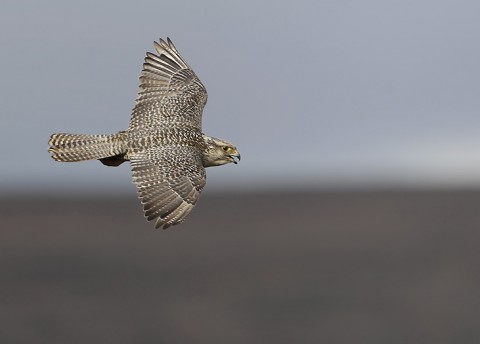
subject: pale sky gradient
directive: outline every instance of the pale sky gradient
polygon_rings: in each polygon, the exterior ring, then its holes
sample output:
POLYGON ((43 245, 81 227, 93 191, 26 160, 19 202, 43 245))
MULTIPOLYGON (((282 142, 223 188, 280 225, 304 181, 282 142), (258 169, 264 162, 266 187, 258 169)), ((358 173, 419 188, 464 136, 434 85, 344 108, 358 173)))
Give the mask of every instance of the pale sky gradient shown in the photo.
POLYGON ((128 164, 115 169, 105 167, 98 162, 67 164, 54 163, 47 152, 47 139, 52 132, 108 133, 126 129, 138 87, 138 79, 145 52, 153 50, 152 40, 169 36, 210 92, 203 123, 205 133, 235 142, 242 155, 242 163, 208 170, 209 188, 222 190, 243 189, 287 183, 290 188, 360 185, 480 186, 480 1, 386 0, 277 1, 51 1, 3 0, 0 15, 1 77, 0 190, 68 192, 75 190, 133 190, 128 164))

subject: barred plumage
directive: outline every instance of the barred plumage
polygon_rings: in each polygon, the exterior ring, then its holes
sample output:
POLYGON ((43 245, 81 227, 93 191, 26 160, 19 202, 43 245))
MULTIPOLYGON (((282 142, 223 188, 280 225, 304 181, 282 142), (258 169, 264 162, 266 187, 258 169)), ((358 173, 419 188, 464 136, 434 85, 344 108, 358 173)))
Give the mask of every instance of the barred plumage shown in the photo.
POLYGON ((57 161, 67 162, 71 162, 105 158, 118 155, 127 151, 127 136, 126 132, 118 132, 120 133, 109 135, 93 135, 60 133, 51 135, 49 142, 50 147, 48 151, 52 154, 52 158, 57 161))
POLYGON ((140 88, 128 129, 117 134, 105 135, 53 134, 49 141, 49 150, 54 160, 67 162, 97 159, 106 165, 117 166, 126 161, 131 161, 133 180, 137 187, 147 221, 155 220, 155 228, 165 228, 182 222, 191 211, 198 200, 206 182, 205 167, 222 165, 240 160, 240 155, 234 145, 226 141, 202 134, 201 121, 203 109, 207 101, 207 92, 202 83, 178 52, 169 38, 154 43, 157 54, 147 53, 140 78, 140 88))

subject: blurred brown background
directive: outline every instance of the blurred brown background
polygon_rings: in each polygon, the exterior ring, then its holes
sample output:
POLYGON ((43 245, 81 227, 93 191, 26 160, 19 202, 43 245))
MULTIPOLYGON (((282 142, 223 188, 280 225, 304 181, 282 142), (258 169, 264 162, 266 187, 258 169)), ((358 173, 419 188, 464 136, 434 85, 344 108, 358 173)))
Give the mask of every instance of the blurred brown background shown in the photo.
POLYGON ((120 198, 4 198, 0 204, 1 227, 0 236, 0 343, 9 343, 402 343, 475 343, 480 337, 480 275, 478 270, 480 233, 480 192, 452 191, 334 191, 313 193, 207 194, 185 224, 165 231, 156 230, 144 220, 136 197, 120 198))

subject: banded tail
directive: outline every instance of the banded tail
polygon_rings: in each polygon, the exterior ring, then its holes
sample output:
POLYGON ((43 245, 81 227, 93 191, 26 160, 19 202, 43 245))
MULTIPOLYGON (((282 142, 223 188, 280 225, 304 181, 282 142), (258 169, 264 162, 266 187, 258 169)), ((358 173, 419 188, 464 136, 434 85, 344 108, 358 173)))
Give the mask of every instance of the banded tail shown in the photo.
POLYGON ((127 133, 123 131, 116 134, 106 135, 94 135, 72 134, 59 133, 51 135, 48 143, 51 147, 47 150, 51 153, 53 160, 64 162, 72 162, 99 159, 104 164, 110 166, 117 166, 128 160, 125 156, 127 152, 127 133))

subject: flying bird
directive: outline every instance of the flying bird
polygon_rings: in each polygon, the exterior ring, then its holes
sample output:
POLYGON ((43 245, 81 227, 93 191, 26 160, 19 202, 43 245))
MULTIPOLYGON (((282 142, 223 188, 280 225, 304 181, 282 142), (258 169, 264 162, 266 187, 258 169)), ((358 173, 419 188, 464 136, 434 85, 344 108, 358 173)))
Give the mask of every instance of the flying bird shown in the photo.
POLYGON ((236 147, 230 142, 203 134, 202 129, 202 113, 207 100, 207 91, 202 83, 177 50, 171 40, 168 38, 154 43, 156 53, 147 53, 144 62, 140 78, 140 88, 127 130, 108 135, 92 135, 57 133, 50 136, 49 143, 49 151, 54 161, 71 162, 99 159, 106 166, 118 166, 126 161, 130 161, 134 183, 137 188, 146 219, 155 223, 155 228, 166 228, 181 223, 189 214, 197 202, 206 183, 206 167, 217 166, 240 161, 240 155, 236 147))

